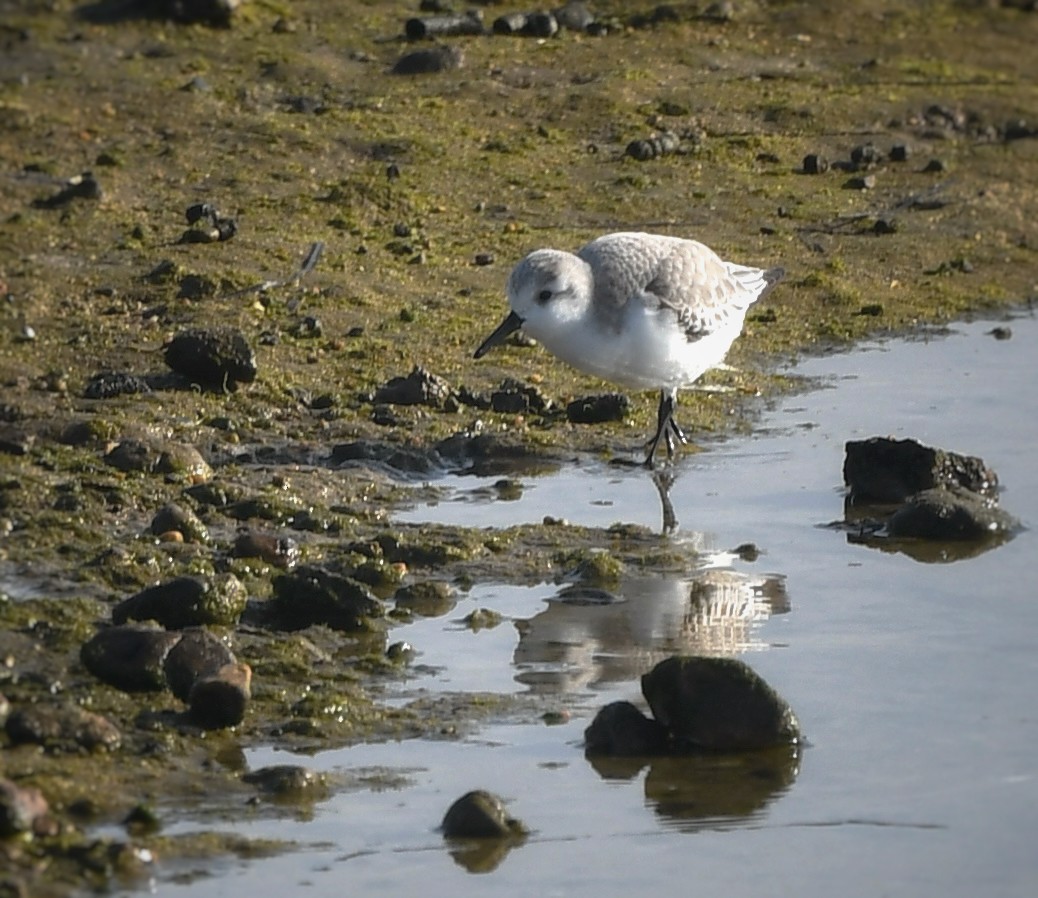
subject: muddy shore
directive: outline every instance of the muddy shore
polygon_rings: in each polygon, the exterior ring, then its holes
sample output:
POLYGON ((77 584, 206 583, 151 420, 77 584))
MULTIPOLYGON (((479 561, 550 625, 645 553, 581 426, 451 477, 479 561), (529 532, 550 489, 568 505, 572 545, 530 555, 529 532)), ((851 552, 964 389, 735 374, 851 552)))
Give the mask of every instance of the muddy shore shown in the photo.
MULTIPOLYGON (((698 237, 732 260, 787 269, 787 280, 753 313, 729 360, 739 367, 706 377, 719 390, 682 393, 680 419, 699 446, 752 427, 759 402, 797 384, 775 374, 775 361, 1033 300, 1038 292, 1038 56, 1038 15, 1017 3, 761 3, 648 5, 636 16, 629 3, 591 3, 600 30, 551 36, 449 36, 446 70, 409 76, 392 72, 400 57, 433 44, 404 37, 412 3, 243 3, 225 26, 172 20, 161 3, 0 3, 0 649, 3 717, 27 707, 78 707, 107 719, 121 734, 116 746, 0 737, 2 777, 42 792, 50 807, 40 825, 0 842, 9 893, 67 894, 147 870, 147 851, 164 859, 291 850, 214 835, 172 839, 146 823, 216 797, 236 808, 256 792, 243 778, 242 749, 261 744, 312 750, 379 738, 452 737, 483 720, 543 711, 487 694, 385 708, 379 690, 406 674, 406 655, 393 650, 393 622, 409 613, 397 590, 410 586, 608 576, 597 550, 617 564, 680 565, 667 541, 640 528, 586 529, 555 522, 494 532, 394 524, 392 510, 448 470, 499 470, 502 480, 589 453, 621 456, 650 430, 655 401, 635 393, 620 421, 570 424, 566 403, 612 390, 528 346, 513 345, 477 363, 471 353, 505 311, 503 283, 514 261, 539 245, 573 249, 600 232, 641 229, 698 237), (243 723, 228 729, 200 728, 170 693, 129 693, 99 682, 80 662, 80 648, 128 597, 159 581, 232 573, 245 585, 249 601, 237 624, 212 628, 252 670, 251 700, 243 723), (274 627, 266 610, 287 568, 301 562, 364 581, 385 612, 364 629, 274 627), (255 351, 256 379, 233 390, 194 388, 170 376, 163 348, 186 328, 236 329, 255 351), (414 404, 387 401, 383 388, 421 367, 439 385, 414 404), (191 510, 203 530, 155 530, 155 516, 172 502, 191 510), (291 544, 290 556, 239 549, 242 532, 291 544), (533 398, 518 410, 494 411, 491 395, 503 389, 533 398), (90 392, 99 374, 142 389, 90 392), (142 462, 115 464, 113 451, 133 444, 142 462), (121 823, 126 838, 95 838, 95 827, 121 823), (202 203, 215 211, 192 224, 185 212, 202 203), (299 272, 315 243, 323 248, 311 271, 299 272)), ((510 5, 481 6, 487 26, 510 5)))

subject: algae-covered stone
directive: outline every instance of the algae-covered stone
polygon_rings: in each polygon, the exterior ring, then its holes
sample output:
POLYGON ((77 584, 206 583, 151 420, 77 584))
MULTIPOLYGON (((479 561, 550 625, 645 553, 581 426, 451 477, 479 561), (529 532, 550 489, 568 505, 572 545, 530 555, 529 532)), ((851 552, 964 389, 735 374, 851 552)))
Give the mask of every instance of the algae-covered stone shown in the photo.
POLYGON ((244 586, 233 574, 225 573, 211 578, 192 576, 179 577, 146 589, 123 601, 113 609, 112 618, 117 625, 132 620, 142 621, 153 620, 170 630, 194 626, 211 625, 234 626, 247 605, 247 594, 244 586))
POLYGON ((517 819, 508 814, 501 799, 493 794, 483 790, 474 790, 466 794, 453 803, 444 816, 442 823, 442 830, 445 837, 452 838, 487 838, 494 839, 511 838, 524 835, 527 831, 526 827, 517 819))
POLYGON ((792 710, 782 697, 744 662, 736 659, 693 656, 674 656, 661 662, 641 678, 642 690, 656 720, 668 729, 677 748, 689 750, 740 751, 767 747, 798 741, 800 737, 799 724, 792 710))
POLYGON ((193 328, 178 333, 165 347, 165 360, 171 369, 195 384, 215 390, 235 390, 240 383, 251 383, 256 379, 257 365, 254 352, 244 335, 236 329, 229 327, 193 328))
POLYGON ((174 531, 181 533, 185 542, 206 544, 210 541, 209 533, 206 527, 194 512, 176 503, 170 503, 160 508, 150 523, 150 532, 156 536, 161 536, 169 532, 174 531))

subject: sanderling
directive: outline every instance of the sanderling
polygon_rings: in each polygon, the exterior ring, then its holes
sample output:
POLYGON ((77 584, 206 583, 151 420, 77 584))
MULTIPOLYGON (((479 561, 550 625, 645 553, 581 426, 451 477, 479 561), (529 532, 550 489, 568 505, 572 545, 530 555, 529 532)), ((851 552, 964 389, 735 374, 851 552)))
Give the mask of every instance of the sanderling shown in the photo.
POLYGON ((614 233, 594 239, 575 254, 552 249, 532 251, 513 269, 506 286, 511 313, 474 353, 477 359, 520 327, 556 356, 579 369, 626 387, 660 390, 656 433, 649 442, 645 465, 650 467, 662 439, 670 458, 674 453, 674 438, 685 444, 686 438, 674 418, 678 390, 695 382, 706 370, 721 363, 734 340, 740 334, 748 306, 768 293, 784 274, 782 268, 760 269, 726 262, 706 246, 693 240, 643 233, 614 233))

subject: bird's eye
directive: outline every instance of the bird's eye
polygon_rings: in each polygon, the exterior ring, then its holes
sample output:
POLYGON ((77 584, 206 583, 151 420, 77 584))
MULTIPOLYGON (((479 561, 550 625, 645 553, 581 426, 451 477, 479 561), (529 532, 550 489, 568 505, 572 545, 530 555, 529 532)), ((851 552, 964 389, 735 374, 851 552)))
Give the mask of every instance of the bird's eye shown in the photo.
POLYGON ((550 300, 552 296, 552 291, 545 289, 538 294, 537 299, 538 302, 543 304, 550 300))

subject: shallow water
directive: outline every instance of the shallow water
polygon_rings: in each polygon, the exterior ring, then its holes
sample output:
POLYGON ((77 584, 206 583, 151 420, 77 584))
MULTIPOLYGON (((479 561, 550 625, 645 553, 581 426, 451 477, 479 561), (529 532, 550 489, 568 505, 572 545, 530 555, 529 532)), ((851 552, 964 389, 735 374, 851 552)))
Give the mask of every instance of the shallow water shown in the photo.
MULTIPOLYGON (((668 890, 691 883, 703 894, 1020 896, 1038 889, 1033 833, 1038 832, 1038 668, 1033 529, 977 557, 934 564, 856 544, 825 524, 841 519, 844 440, 891 434, 982 457, 1000 474, 1003 506, 1031 528, 1038 519, 1038 475, 1032 456, 1038 433, 1038 404, 1033 387, 1038 321, 1025 315, 1011 322, 1012 340, 994 340, 991 321, 957 325, 947 335, 869 345, 861 351, 805 361, 797 373, 824 380, 825 388, 779 401, 754 437, 679 458, 670 495, 680 526, 669 540, 701 550, 711 566, 631 573, 611 595, 569 601, 558 585, 478 587, 444 617, 420 620, 393 633, 417 648, 416 678, 400 693, 486 691, 540 695, 563 715, 551 726, 538 715, 482 728, 468 740, 367 745, 300 758, 264 750, 249 754, 249 766, 299 762, 328 772, 342 787, 306 814, 287 806, 281 820, 247 810, 225 826, 244 835, 297 839, 300 852, 191 871, 157 870, 161 894, 270 896, 305 888, 307 894, 543 895, 601 895, 668 890), (695 767, 662 761, 641 769, 594 768, 582 755, 581 734, 597 707, 616 698, 639 699, 637 677, 658 658, 679 650, 742 654, 795 708, 809 741, 799 754, 695 767), (475 856, 452 854, 435 829, 452 800, 477 786, 492 789, 534 832, 523 845, 475 856), (494 608, 506 621, 474 633, 457 622, 476 607, 494 608), (748 542, 763 554, 751 563, 723 552, 748 542)), ((405 512, 405 518, 498 527, 560 514, 575 523, 604 526, 621 520, 661 528, 660 499, 647 472, 594 465, 526 481, 520 500, 478 499, 488 482, 458 477, 445 501, 405 512)), ((198 824, 184 819, 166 832, 187 832, 198 824)))

